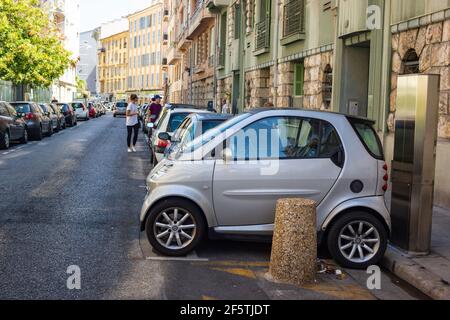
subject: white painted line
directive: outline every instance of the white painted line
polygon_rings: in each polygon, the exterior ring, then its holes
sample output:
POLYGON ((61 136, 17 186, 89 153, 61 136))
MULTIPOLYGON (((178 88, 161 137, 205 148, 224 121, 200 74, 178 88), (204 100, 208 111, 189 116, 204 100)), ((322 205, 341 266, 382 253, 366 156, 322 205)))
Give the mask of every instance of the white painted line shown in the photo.
POLYGON ((172 257, 164 256, 160 255, 153 250, 151 250, 151 255, 147 257, 146 256, 146 260, 155 261, 176 261, 197 262, 207 262, 210 260, 207 258, 199 258, 196 252, 195 251, 188 255, 189 256, 181 257, 172 257))

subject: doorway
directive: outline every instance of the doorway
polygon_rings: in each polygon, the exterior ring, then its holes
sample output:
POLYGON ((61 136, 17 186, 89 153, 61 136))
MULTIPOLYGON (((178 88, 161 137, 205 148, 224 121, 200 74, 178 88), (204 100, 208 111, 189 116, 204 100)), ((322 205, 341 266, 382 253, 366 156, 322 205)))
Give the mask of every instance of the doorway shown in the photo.
POLYGON ((367 117, 368 113, 368 102, 369 80, 370 48, 370 41, 363 42, 344 47, 343 56, 342 74, 345 75, 342 80, 341 93, 340 112, 356 116, 367 117))

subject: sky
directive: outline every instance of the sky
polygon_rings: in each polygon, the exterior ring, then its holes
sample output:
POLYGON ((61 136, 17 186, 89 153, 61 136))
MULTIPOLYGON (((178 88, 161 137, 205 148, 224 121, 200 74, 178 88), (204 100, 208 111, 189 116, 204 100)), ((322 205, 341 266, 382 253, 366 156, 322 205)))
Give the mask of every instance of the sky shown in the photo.
POLYGON ((147 0, 80 0, 81 22, 81 32, 88 31, 93 29, 101 25, 101 23, 109 21, 143 9, 149 5, 151 1, 147 0))

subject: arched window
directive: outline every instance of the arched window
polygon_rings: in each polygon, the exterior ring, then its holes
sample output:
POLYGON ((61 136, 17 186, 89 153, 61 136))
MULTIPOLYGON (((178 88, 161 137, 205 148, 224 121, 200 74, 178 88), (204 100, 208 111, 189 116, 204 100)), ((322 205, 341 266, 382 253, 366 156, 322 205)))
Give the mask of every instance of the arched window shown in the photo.
POLYGON ((332 88, 333 72, 331 66, 328 64, 325 68, 323 77, 322 90, 323 101, 323 105, 326 110, 330 109, 331 105, 332 95, 332 88))
POLYGON ((413 49, 411 49, 407 51, 403 60, 403 74, 415 74, 419 73, 419 56, 418 58, 416 51, 413 49))

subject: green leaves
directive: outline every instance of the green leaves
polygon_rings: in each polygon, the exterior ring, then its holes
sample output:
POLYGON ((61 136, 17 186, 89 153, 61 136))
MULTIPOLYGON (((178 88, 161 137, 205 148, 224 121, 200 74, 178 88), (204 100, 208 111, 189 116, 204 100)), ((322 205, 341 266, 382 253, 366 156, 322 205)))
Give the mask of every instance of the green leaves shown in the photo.
POLYGON ((59 41, 56 25, 50 21, 49 16, 40 6, 40 1, 36 0, 0 0, 0 78, 18 84, 26 84, 36 87, 47 87, 51 85, 53 81, 63 75, 70 63, 70 54, 59 41))

